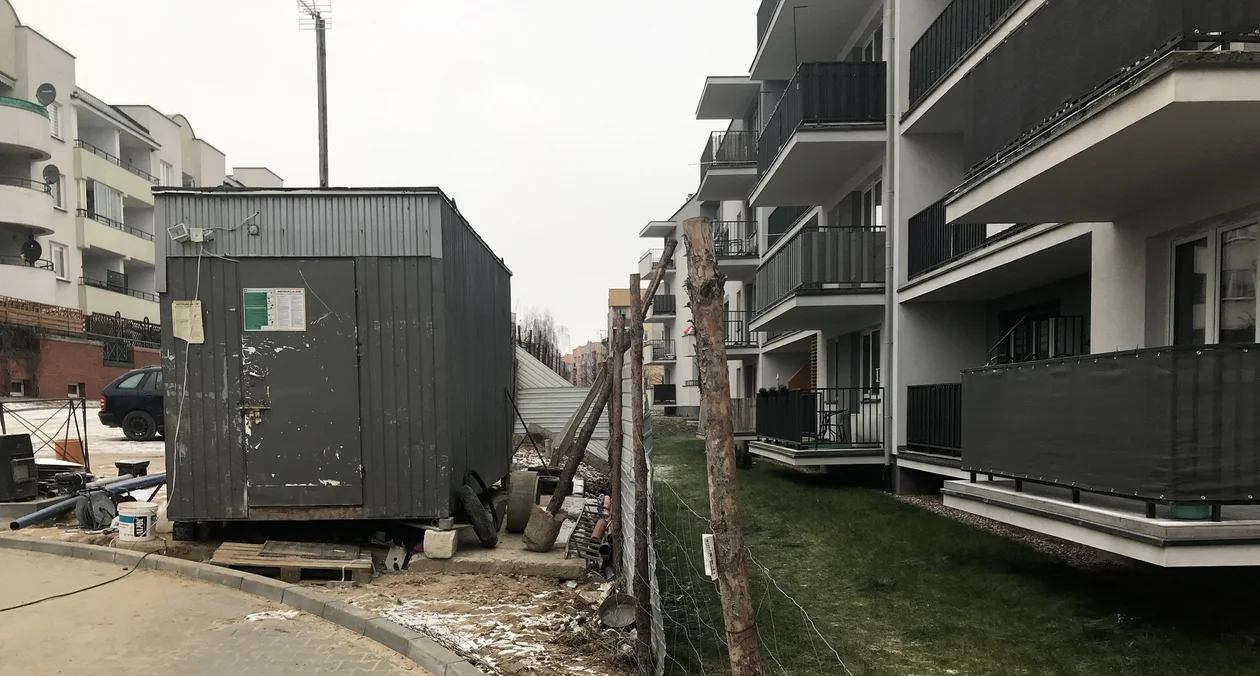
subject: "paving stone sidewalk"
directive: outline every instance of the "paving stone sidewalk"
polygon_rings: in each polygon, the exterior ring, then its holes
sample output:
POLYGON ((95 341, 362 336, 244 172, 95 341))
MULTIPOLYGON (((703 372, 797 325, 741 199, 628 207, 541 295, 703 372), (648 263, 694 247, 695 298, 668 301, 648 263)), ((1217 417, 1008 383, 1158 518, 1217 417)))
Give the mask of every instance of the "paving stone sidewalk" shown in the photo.
MULTIPOLYGON (((280 676, 307 674, 431 676, 429 672, 374 641, 304 613, 292 619, 270 618, 250 622, 245 618, 253 613, 293 610, 249 594, 161 572, 139 569, 124 579, 93 590, 23 608, 0 613, 0 635, 6 639, 0 650, 0 672, 28 675, 97 674, 150 676, 163 673, 203 676, 249 675, 280 676)), ((0 609, 84 587, 122 574, 123 566, 45 554, 0 549, 0 568, 5 574, 0 586, 0 609)))

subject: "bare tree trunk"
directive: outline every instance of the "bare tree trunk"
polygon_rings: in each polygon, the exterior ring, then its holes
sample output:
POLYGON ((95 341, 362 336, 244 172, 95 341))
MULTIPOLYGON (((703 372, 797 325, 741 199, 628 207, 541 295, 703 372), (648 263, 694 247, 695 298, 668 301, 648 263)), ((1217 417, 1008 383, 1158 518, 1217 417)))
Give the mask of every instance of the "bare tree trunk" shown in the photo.
MULTIPOLYGON (((629 336, 633 337, 630 347, 631 371, 631 414, 634 476, 635 482, 634 527, 635 531, 635 570, 633 592, 636 602, 635 622, 637 639, 635 653, 640 670, 650 674, 654 672, 651 645, 651 593, 649 580, 648 541, 651 531, 648 521, 648 504, 647 466, 643 434, 643 364, 644 360, 642 334, 645 309, 637 292, 640 283, 639 274, 632 274, 630 278, 631 295, 629 336)), ((662 258, 662 267, 667 259, 662 258)))
MULTIPOLYGON (((608 406, 610 439, 609 444, 609 472, 611 503, 608 532, 612 550, 612 559, 619 569, 622 559, 621 527, 622 471, 621 467, 623 438, 622 417, 622 378, 624 351, 619 349, 625 332, 624 317, 618 316, 614 325, 610 346, 613 352, 610 356, 609 371, 612 387, 608 406)), ((624 580, 624 574, 617 577, 618 581, 624 580)))
POLYGON ((705 439, 711 519, 716 551, 716 562, 732 676, 761 676, 762 672, 741 531, 736 478, 737 474, 723 323, 724 277, 717 269, 710 224, 708 218, 690 218, 683 224, 688 260, 688 275, 686 283, 696 332, 696 348, 702 397, 701 406, 706 420, 705 439))
POLYGON ((611 394, 612 378, 604 378, 596 399, 592 407, 592 411, 582 428, 572 450, 567 457, 556 487, 546 510, 553 515, 559 514, 565 498, 572 489, 574 478, 584 456, 587 447, 611 394))

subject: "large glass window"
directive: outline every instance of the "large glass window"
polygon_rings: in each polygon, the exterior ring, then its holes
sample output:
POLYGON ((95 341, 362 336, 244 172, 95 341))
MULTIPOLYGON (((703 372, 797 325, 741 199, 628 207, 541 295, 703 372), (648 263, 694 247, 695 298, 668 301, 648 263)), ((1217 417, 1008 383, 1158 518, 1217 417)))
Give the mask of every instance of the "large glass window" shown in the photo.
POLYGON ((1219 323, 1219 342, 1223 344, 1256 343, 1256 286, 1257 252, 1256 244, 1257 224, 1222 231, 1220 243, 1220 271, 1218 319, 1219 323))
POLYGON ((1260 230, 1260 223, 1253 222, 1242 226, 1233 225, 1221 228, 1193 239, 1175 243, 1173 249, 1173 267, 1171 321, 1172 342, 1176 345, 1232 344, 1257 342, 1256 319, 1258 307, 1256 289, 1257 270, 1260 254, 1256 240, 1260 230))
POLYGON ((1173 327, 1173 344, 1178 345, 1204 345, 1207 341, 1207 277, 1210 270, 1210 252, 1207 239, 1203 238, 1177 245, 1174 252, 1173 327))

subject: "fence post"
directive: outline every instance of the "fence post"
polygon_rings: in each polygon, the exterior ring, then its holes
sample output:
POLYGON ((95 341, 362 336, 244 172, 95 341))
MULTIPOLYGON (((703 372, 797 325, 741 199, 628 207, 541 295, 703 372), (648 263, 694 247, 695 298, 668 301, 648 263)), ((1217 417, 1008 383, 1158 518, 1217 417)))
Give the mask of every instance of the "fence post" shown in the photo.
MULTIPOLYGON (((620 348, 625 330, 624 317, 618 316, 615 321, 610 342, 611 353, 609 364, 609 374, 612 379, 610 400, 608 405, 610 441, 608 454, 611 503, 608 531, 613 553, 612 560, 620 563, 622 559, 621 525, 622 521, 622 451, 623 439, 622 416, 622 377, 624 353, 620 348)), ((617 576, 618 586, 623 584, 625 575, 617 576)))
POLYGON ((710 503, 710 516, 716 551, 716 562, 732 676, 761 676, 762 669, 744 552, 737 491, 737 470, 735 458, 728 371, 723 330, 723 303, 725 278, 717 268, 708 218, 690 218, 684 222, 684 236, 689 264, 686 289, 690 298, 696 333, 696 355, 699 362, 701 406, 707 420, 704 432, 710 503))
MULTIPOLYGON (((647 466, 643 434, 643 343, 641 339, 630 340, 631 378, 631 410, 633 465, 635 474, 635 569, 633 595, 636 601, 635 622, 637 639, 635 649, 636 661, 641 671, 654 672, 651 641, 651 596, 648 554, 648 540, 651 530, 648 518, 648 504, 647 466)), ((629 335, 637 337, 642 335, 645 310, 639 293, 640 275, 632 274, 629 281, 630 295, 630 320, 629 335)))

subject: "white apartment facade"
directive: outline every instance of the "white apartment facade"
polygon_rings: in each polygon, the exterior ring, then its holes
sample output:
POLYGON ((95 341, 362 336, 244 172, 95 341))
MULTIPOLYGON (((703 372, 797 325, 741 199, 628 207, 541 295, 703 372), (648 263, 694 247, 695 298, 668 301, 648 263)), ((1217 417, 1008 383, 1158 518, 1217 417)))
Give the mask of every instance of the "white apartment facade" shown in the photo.
POLYGON ((890 490, 942 491, 951 506, 1162 566, 1257 565, 1260 551, 1260 366, 1256 332, 1260 149, 1260 6, 1244 0, 816 0, 806 3, 765 0, 758 11, 758 52, 747 76, 708 78, 696 113, 699 119, 729 120, 737 161, 705 151, 699 208, 742 223, 757 247, 756 277, 728 273, 762 337, 757 363, 732 390, 761 389, 752 451, 793 465, 882 465, 890 490), (755 163, 739 144, 755 143, 755 163))
POLYGON ((106 315, 144 322, 158 323, 155 238, 165 236, 166 224, 155 222, 152 188, 159 185, 248 185, 267 187, 282 184, 278 176, 264 168, 244 168, 227 175, 224 153, 196 135, 184 115, 166 115, 147 105, 110 105, 78 86, 74 56, 27 25, 22 25, 8 0, 0 0, 0 296, 44 305, 78 309, 86 315, 106 315), (42 252, 38 260, 28 261, 22 254, 32 239, 42 252), (47 106, 40 103, 40 87, 56 93, 47 106), (57 181, 45 182, 47 167, 56 167, 57 181))

